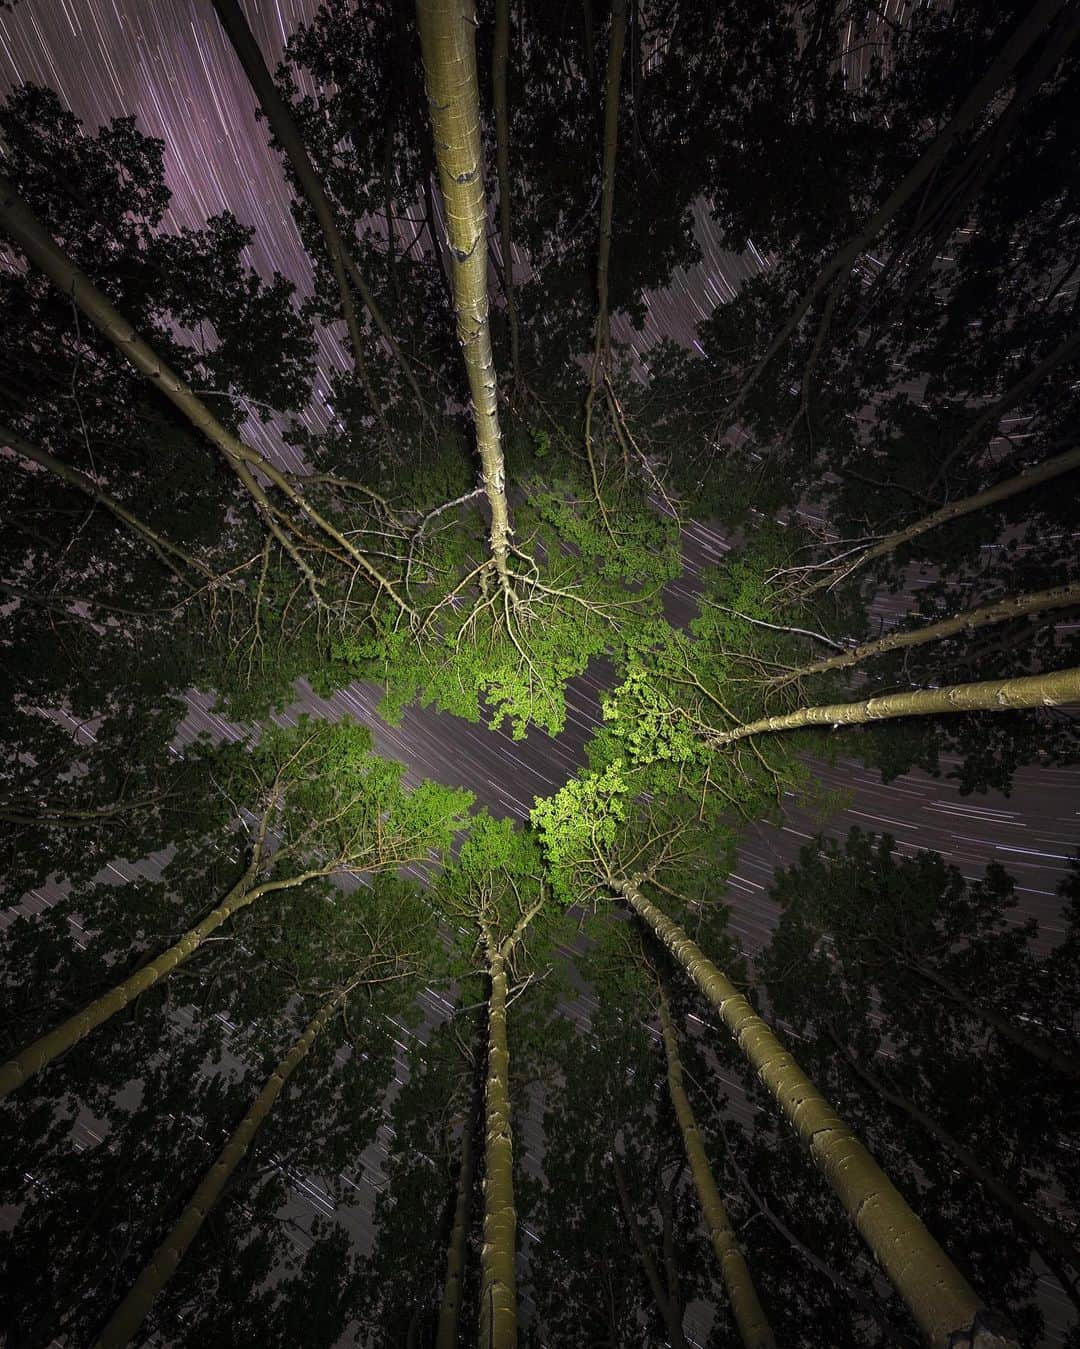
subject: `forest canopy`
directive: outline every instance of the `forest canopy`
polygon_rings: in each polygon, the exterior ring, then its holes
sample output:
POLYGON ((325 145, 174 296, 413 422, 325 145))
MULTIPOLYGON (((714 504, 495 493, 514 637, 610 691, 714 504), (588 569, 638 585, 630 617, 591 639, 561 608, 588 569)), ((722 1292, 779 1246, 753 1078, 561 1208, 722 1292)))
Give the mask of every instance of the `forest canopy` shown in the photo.
MULTIPOLYGON (((1075 0, 881 7, 825 2, 323 0, 283 40, 252 2, 200 0, 177 64, 212 46, 253 113, 234 133, 268 144, 309 269, 302 279, 255 266, 259 230, 229 210, 177 225, 170 148, 126 110, 92 125, 54 87, 22 81, 0 103, 0 650, 10 695, 2 705, 1 1335, 10 1347, 159 1345, 565 1346, 1080 1346, 1080 860, 1063 847, 1054 919, 1040 927, 1017 875, 936 852, 913 825, 846 831, 824 766, 857 765, 898 786, 920 772, 974 802, 1035 767, 1066 794, 1080 756, 1080 572, 1075 501, 1080 461, 1080 4, 1075 0), (746 941, 732 875, 750 832, 788 829, 795 815, 818 822, 798 855, 771 853, 765 939, 746 941), (551 786, 521 805, 511 778, 521 751, 551 786)), ((3 22, 30 25, 44 0, 20 0, 3 22)))

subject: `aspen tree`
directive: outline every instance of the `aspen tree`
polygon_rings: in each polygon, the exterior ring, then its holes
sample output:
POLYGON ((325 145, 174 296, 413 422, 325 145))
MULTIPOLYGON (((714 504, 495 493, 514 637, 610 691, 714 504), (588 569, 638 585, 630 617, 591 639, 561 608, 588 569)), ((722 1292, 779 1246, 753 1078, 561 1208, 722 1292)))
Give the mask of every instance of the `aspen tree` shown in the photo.
POLYGON ((846 241, 815 278, 741 387, 728 415, 734 417, 772 359, 787 343, 812 307, 838 283, 842 283, 860 255, 930 178, 946 158, 956 139, 968 130, 1053 19, 1064 8, 1065 0, 1039 0, 1023 18, 983 77, 974 85, 955 113, 885 201, 861 230, 846 241))
POLYGON ((1080 604, 1080 583, 1072 583, 982 605, 920 628, 893 632, 881 638, 861 645, 835 656, 827 657, 795 670, 787 672, 769 682, 782 685, 804 677, 850 667, 876 656, 969 632, 987 625, 1035 615, 1080 604))
MULTIPOLYGON (((370 755, 370 737, 361 729, 344 722, 322 725, 294 737, 284 732, 270 752, 284 754, 267 789, 246 869, 222 901, 169 948, 0 1066, 0 1100, 195 955, 204 942, 233 916, 266 895, 297 889, 310 881, 340 873, 385 870, 430 860, 432 849, 447 847, 467 796, 428 784, 406 795, 400 783, 400 768, 384 764, 370 755), (288 861, 296 868, 290 873, 258 881, 260 871, 281 867, 288 861), (291 790, 294 785, 303 804, 294 820, 290 819, 291 790), (266 847, 271 828, 279 835, 272 850, 266 847)), ((272 735, 264 733, 263 746, 272 735)))
POLYGON ((233 1173, 243 1160, 290 1077, 308 1053, 320 1033, 345 1002, 349 989, 338 991, 324 1003, 287 1054, 280 1062, 198 1186, 194 1194, 94 1343, 93 1349, 122 1349, 134 1338, 151 1309, 157 1294, 166 1286, 216 1203, 220 1200, 233 1173))
MULTIPOLYGON (((938 1349, 969 1343, 976 1330, 995 1320, 869 1153, 838 1116, 752 1005, 677 924, 668 918, 641 892, 639 879, 615 880, 612 885, 649 927, 719 1013, 736 1042, 804 1144, 899 1295, 903 1298, 929 1344, 938 1349)), ((1010 1331, 1000 1330, 997 1339, 984 1342, 1019 1349, 1010 1331)))
POLYGON ((605 372, 610 349, 609 279, 618 132, 618 118, 621 71, 626 35, 626 0, 613 0, 605 92, 603 158, 599 236, 596 279, 598 307, 596 340, 597 354, 605 372))
POLYGON ((879 696, 862 701, 801 708, 790 713, 764 718, 726 731, 710 734, 705 741, 710 748, 720 748, 752 735, 820 725, 835 726, 863 724, 909 716, 978 711, 1003 711, 1057 706, 1080 701, 1080 668, 1071 668, 1038 675, 987 681, 879 696))
POLYGON ((30 261, 42 270, 62 293, 70 296, 79 309, 128 362, 146 376, 196 429, 204 434, 214 445, 254 503, 263 523, 302 575, 317 606, 325 607, 316 575, 300 551, 300 543, 310 547, 311 539, 275 506, 255 476, 256 470, 314 527, 324 552, 344 554, 350 570, 362 572, 379 591, 385 590, 403 612, 416 619, 416 612, 350 538, 323 516, 275 465, 230 433, 194 391, 157 354, 91 280, 66 256, 8 179, 0 173, 0 224, 22 249, 30 261))
POLYGON ((505 468, 497 403, 497 383, 490 335, 486 235, 487 223, 475 43, 475 0, 418 0, 417 11, 426 89, 445 215, 457 334, 467 372, 483 484, 490 512, 490 548, 499 583, 506 594, 513 594, 508 561, 512 531, 506 493, 505 468))
POLYGON ((371 385, 362 354, 362 339, 346 271, 426 418, 425 403, 411 367, 395 338, 350 250, 346 247, 325 189, 313 165, 293 116, 277 88, 237 0, 213 0, 216 12, 274 134, 286 153, 303 192, 314 212, 326 244, 354 354, 355 365, 377 418, 388 432, 381 406, 371 385))
POLYGON ((68 485, 75 488, 103 507, 146 542, 165 567, 179 576, 177 564, 183 565, 212 583, 216 580, 214 572, 201 561, 168 540, 102 488, 91 478, 29 442, 8 427, 0 424, 0 446, 6 446, 24 460, 38 465, 68 485))
POLYGON ((1080 467, 1080 447, 1074 447, 987 489, 952 502, 908 525, 885 536, 850 559, 841 559, 834 565, 827 564, 822 574, 805 588, 808 595, 822 589, 830 589, 868 562, 888 554, 934 528, 1000 502, 1045 483, 1080 467))
POLYGON ((479 1310, 481 1349, 514 1349, 517 1344, 516 1237, 516 1213, 513 1183, 513 1143, 510 1111, 509 1056, 507 1029, 507 959, 510 939, 500 942, 489 929, 484 937, 489 982, 487 1068, 485 1093, 484 1204, 482 1262, 479 1310))
POLYGON ((618 116, 621 75, 626 33, 626 0, 613 0, 604 101, 603 146, 600 215, 596 278, 597 298, 597 316, 589 386, 585 399, 584 437, 594 496, 609 534, 614 539, 603 500, 592 442, 592 422, 596 396, 601 385, 607 390, 610 377, 610 338, 609 277, 618 135, 618 116))
POLYGON ((1014 1190, 980 1162, 979 1158, 936 1119, 862 1063, 839 1038, 831 1025, 826 1025, 827 1032, 853 1073, 885 1101, 904 1114, 956 1160, 987 1192, 994 1197, 1016 1222, 1029 1230, 1039 1245, 1080 1272, 1080 1250, 1061 1230, 1043 1218, 1021 1199, 1014 1190))
POLYGON ((670 1295, 670 1288, 666 1288, 655 1259, 645 1240, 635 1214, 629 1188, 620 1156, 613 1143, 609 1158, 620 1206, 658 1311, 667 1328, 669 1338, 673 1349, 689 1349, 682 1327, 682 1312, 670 1295))
POLYGON ((668 1087, 704 1219, 710 1236, 741 1341, 746 1349, 775 1349, 775 1340, 712 1172, 685 1087, 677 1039, 666 991, 659 983, 659 1011, 666 1058, 668 1087))
POLYGON ((252 884, 258 863, 253 862, 242 878, 204 920, 186 933, 172 946, 103 995, 33 1042, 0 1067, 0 1101, 71 1048, 94 1030, 172 973, 175 968, 190 958, 214 932, 237 913, 265 895, 295 888, 308 881, 328 874, 328 868, 316 869, 283 879, 252 884))
POLYGON ((474 1090, 463 1121, 458 1175, 453 1222, 447 1248, 446 1269, 436 1339, 436 1349, 458 1349, 460 1316, 467 1250, 475 1167, 474 1139, 481 1080, 478 1074, 474 1073, 474 1090))

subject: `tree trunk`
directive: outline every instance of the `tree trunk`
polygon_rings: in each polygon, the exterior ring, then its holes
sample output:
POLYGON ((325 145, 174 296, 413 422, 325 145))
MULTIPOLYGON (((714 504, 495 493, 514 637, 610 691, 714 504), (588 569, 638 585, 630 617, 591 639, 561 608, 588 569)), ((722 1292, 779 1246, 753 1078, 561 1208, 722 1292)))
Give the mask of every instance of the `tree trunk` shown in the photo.
POLYGON ((1044 1244, 1080 1273, 1080 1252, 1064 1233, 1029 1208, 1013 1189, 988 1171, 969 1150, 935 1119, 913 1102, 888 1086, 869 1069, 862 1065, 829 1027, 829 1034, 854 1074, 889 1104, 903 1113, 956 1159, 978 1184, 996 1199, 1013 1220, 1031 1232, 1038 1242, 1044 1244))
POLYGON ((504 950, 489 935, 486 940, 490 986, 485 1104, 484 1205, 481 1285, 479 1311, 481 1349, 515 1349, 517 1342, 516 1249, 516 1216, 513 1185, 513 1151, 510 1108, 506 997, 507 975, 504 950))
POLYGON ((675 1031, 665 990, 661 984, 659 1009, 667 1063, 668 1086, 703 1216, 711 1238, 740 1338, 746 1349, 775 1349, 775 1340, 712 1173, 685 1087, 675 1031))
POLYGON ((35 1074, 72 1048, 87 1035, 167 976, 194 953, 210 935, 236 913, 266 894, 295 887, 324 872, 313 871, 252 886, 257 867, 256 860, 216 908, 200 923, 189 931, 167 950, 51 1031, 40 1037, 0 1067, 0 1101, 35 1074))
POLYGON ((790 713, 767 718, 709 736, 706 742, 710 748, 718 748, 755 734, 788 730, 817 725, 835 726, 868 723, 907 716, 976 711, 1002 711, 1060 705, 1080 701, 1080 668, 1070 668, 1039 675, 980 682, 886 695, 855 703, 845 703, 802 708, 790 713))
MULTIPOLYGON (((424 400, 411 368, 349 250, 344 245, 329 199, 312 163, 290 110, 278 91, 252 33, 236 0, 212 0, 219 18, 274 134, 287 155, 306 198, 314 211, 325 240, 354 350, 359 374, 363 369, 361 339, 346 275, 346 268, 377 328, 388 345, 422 412, 426 416, 424 400)), ((380 406, 364 372, 361 376, 380 422, 385 426, 380 406)))
POLYGON ((891 552, 940 525, 998 503, 1080 467, 1080 447, 1075 447, 992 487, 949 504, 901 529, 894 531, 863 551, 852 561, 842 561, 835 568, 830 568, 807 588, 807 595, 822 589, 830 589, 866 563, 891 552))
POLYGON ((954 115, 862 230, 848 240, 819 273, 742 386, 730 410, 733 418, 768 365, 787 342, 811 308, 841 274, 848 270, 891 220, 915 194, 944 160, 956 139, 970 127, 1048 25, 1063 7, 1066 0, 1042 0, 1035 4, 1012 34, 987 72, 970 91, 954 115))
MULTIPOLYGON (((634 880, 622 880, 614 886, 663 943, 719 1013, 739 1047, 807 1147, 816 1164, 934 1349, 948 1349, 970 1333, 984 1314, 983 1304, 868 1152, 839 1117, 747 1000, 689 937, 644 896, 634 880)), ((1018 1349, 1017 1341, 1002 1339, 1001 1344, 1018 1349)))
POLYGON ((509 127, 507 81, 510 27, 509 0, 496 0, 492 60, 493 105, 496 140, 496 154, 503 284, 510 332, 511 360, 514 390, 518 395, 524 386, 520 362, 520 328, 513 274, 511 223, 511 199, 509 161, 509 127))
POLYGON ((85 494, 92 500, 101 505, 147 542, 164 566, 175 575, 181 575, 172 559, 193 570, 212 583, 216 578, 213 570, 184 550, 168 541, 98 485, 93 479, 30 443, 6 426, 0 425, 0 443, 15 451, 21 458, 36 463, 61 480, 85 494))
POLYGON ((451 279, 459 342, 467 371, 482 479, 491 515, 490 546, 498 578, 506 594, 512 593, 508 560, 511 529, 505 486, 505 471, 497 404, 497 384, 491 345, 487 280, 486 212, 475 45, 475 0, 417 0, 422 58, 449 244, 451 279))
POLYGON ((458 1349, 460 1316, 474 1177, 474 1140, 480 1081, 478 1074, 474 1074, 475 1083, 462 1129, 459 1172, 453 1224, 447 1250, 447 1264, 436 1339, 436 1349, 458 1349))
POLYGON ((855 665, 864 660, 898 649, 910 647, 968 632, 980 627, 1013 619, 1080 604, 1080 582, 1006 599, 976 608, 915 630, 895 632, 836 656, 825 658, 779 677, 773 683, 785 684, 797 679, 855 665))
POLYGON ((610 1156, 617 1192, 625 1220, 659 1313, 665 1324, 673 1349, 688 1349, 681 1325, 681 1318, 676 1317, 675 1310, 667 1295, 654 1258, 645 1242, 635 1216, 621 1161, 613 1144, 610 1156))
POLYGON ((256 1099, 228 1140, 174 1225, 94 1343, 93 1349, 123 1349, 136 1334, 148 1314, 157 1295, 170 1280, 210 1212, 221 1197, 232 1174, 244 1158, 290 1076, 309 1051, 317 1037, 345 1000, 346 992, 340 989, 321 1008, 307 1026, 286 1057, 282 1059, 256 1099))
MULTIPOLYGON (((188 385, 140 338, 127 320, 60 249, 9 180, 0 173, 0 222, 34 265, 38 266, 135 368, 147 377, 196 429, 209 438, 250 495, 265 524, 304 577, 316 601, 320 602, 316 578, 293 542, 277 521, 275 510, 253 475, 253 468, 263 475, 326 537, 328 552, 331 544, 361 570, 378 589, 385 590, 402 610, 415 619, 415 611, 349 538, 322 516, 273 464, 230 433, 188 385)), ((286 526, 294 536, 300 535, 295 526, 286 526)))

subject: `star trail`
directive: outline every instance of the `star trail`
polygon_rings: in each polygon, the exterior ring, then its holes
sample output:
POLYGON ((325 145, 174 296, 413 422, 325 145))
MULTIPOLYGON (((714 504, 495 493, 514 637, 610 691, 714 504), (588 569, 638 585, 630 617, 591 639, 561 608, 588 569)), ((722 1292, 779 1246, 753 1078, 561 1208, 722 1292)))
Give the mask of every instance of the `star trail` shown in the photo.
MULTIPOLYGON (((311 292, 310 265, 291 217, 289 190, 236 59, 208 5, 197 0, 171 0, 146 6, 137 0, 37 0, 0 15, 0 88, 29 80, 51 84, 90 129, 113 116, 134 113, 141 131, 164 140, 166 177, 173 195, 165 227, 196 227, 225 208, 256 229, 250 252, 252 265, 265 275, 280 271, 296 285, 299 300, 311 292)), ((1069 854, 1080 845, 1080 770, 1031 766, 1019 772, 1012 797, 961 798, 951 782, 914 772, 887 786, 853 764, 849 769, 819 767, 821 780, 854 793, 852 806, 828 822, 827 831, 842 835, 853 823, 892 831, 906 848, 934 847, 973 877, 993 858, 1015 870, 1026 911, 1039 918, 1044 940, 1051 942, 1058 925, 1055 889, 1069 854)), ((350 710, 373 726, 381 748, 406 762, 415 777, 449 781, 446 764, 457 764, 453 785, 468 785, 486 805, 524 819, 534 798, 564 782, 596 720, 599 685, 587 676, 573 694, 569 728, 556 743, 535 729, 523 744, 421 709, 407 711, 400 727, 386 727, 374 714, 379 692, 356 687, 324 709, 311 696, 301 706, 326 712, 350 710), (517 783, 513 796, 497 784, 517 783)), ((641 333, 617 315, 614 330, 646 363, 649 347, 662 336, 690 342, 695 324, 766 263, 751 246, 742 257, 718 248, 704 202, 695 206, 695 232, 703 260, 648 300, 648 317, 641 333)), ((808 833, 795 818, 782 830, 758 823, 732 880, 735 925, 753 951, 771 928, 769 904, 761 895, 773 867, 789 862, 808 833)), ((250 8, 249 19, 271 68, 280 61, 288 35, 315 13, 316 3, 275 2, 250 8)), ((729 547, 724 537, 704 523, 690 526, 685 541, 686 579, 672 590, 685 618, 692 612, 695 575, 729 547)), ((347 368, 343 334, 323 326, 317 330, 322 371, 347 368)), ((326 383, 321 380, 305 420, 314 431, 326 425, 326 383)), ((245 430, 280 455, 291 453, 269 427, 251 418, 245 430)), ((903 601, 885 596, 872 612, 886 626, 903 616, 903 601)), ((193 704, 189 730, 221 730, 209 713, 193 704)), ((900 22, 910 7, 889 5, 885 17, 900 22)), ((851 77, 858 78, 862 47, 851 56, 851 77)))
MULTIPOLYGON (((164 141, 166 180, 173 196, 162 229, 196 228, 226 209, 255 230, 247 261, 265 278, 280 272, 295 285, 297 305, 313 293, 311 265, 291 215, 289 186, 234 53, 207 0, 24 0, 11 12, 0 11, 0 94, 26 81, 50 85, 91 131, 111 117, 134 114, 140 131, 164 141)), ((775 871, 795 861, 802 846, 819 832, 842 839, 852 827, 893 834, 904 856, 933 848, 973 881, 996 861, 1014 876, 1020 903, 1009 922, 1039 921, 1038 951, 1050 950, 1064 933, 1057 888, 1080 844, 1080 768, 1033 763, 1016 770, 1012 792, 964 796, 947 775, 955 761, 943 756, 939 778, 915 769, 888 783, 861 761, 844 756, 811 765, 815 785, 844 803, 822 822, 787 794, 779 824, 757 820, 746 827, 725 895, 732 930, 752 963, 775 932, 780 911, 767 894, 775 871)), ((410 787, 427 780, 467 789, 494 814, 525 823, 536 800, 552 795, 585 761, 585 746, 601 724, 600 701, 611 685, 611 669, 600 660, 568 687, 566 729, 555 739, 534 727, 522 739, 424 707, 409 706, 393 726, 380 716, 381 686, 357 682, 324 698, 301 680, 294 703, 273 718, 282 727, 295 727, 304 715, 332 721, 351 716, 370 729, 376 751, 404 764, 410 787)), ((738 254, 722 248, 706 200, 693 203, 693 229, 701 261, 675 270, 666 288, 644 294, 645 322, 639 329, 616 313, 613 336, 632 352, 634 377, 647 382, 651 350, 667 338, 703 353, 696 326, 773 263, 749 238, 738 254)), ((385 1123, 375 1143, 340 1178, 356 1192, 355 1207, 340 1211, 318 1179, 282 1165, 291 1190, 290 1213, 298 1249, 308 1249, 313 1217, 336 1212, 361 1249, 371 1249, 376 1196, 385 1188, 394 1141, 385 1123)), ((741 542, 707 520, 693 520, 682 530, 683 575, 664 590, 667 618, 685 628, 696 613, 703 572, 741 542)), ((244 8, 268 65, 276 68, 291 34, 315 14, 318 0, 247 1, 244 8)), ((351 367, 344 324, 316 326, 318 373, 302 423, 315 436, 329 427, 331 378, 351 367)), ((226 719, 210 693, 191 693, 170 752, 179 757, 201 735, 217 742, 241 741, 248 729, 226 719)), ((391 1099, 407 1076, 406 1050, 450 1015, 452 1005, 438 990, 426 988, 419 1029, 382 1021, 371 1029, 396 1046, 391 1099)), ((934 579, 912 567, 902 592, 877 595, 868 608, 875 635, 906 620, 918 591, 934 579)), ((519 1151, 533 1180, 544 1180, 544 1102, 531 1099, 521 1108, 519 1151)), ((254 447, 292 471, 303 468, 298 452, 285 444, 280 420, 248 417, 243 435, 254 447)), ((856 83, 880 44, 869 32, 848 28, 843 56, 845 78, 856 83)), ((135 861, 119 859, 108 868, 117 882, 158 881, 170 857, 166 852, 135 861)), ((56 904, 68 891, 55 877, 26 896, 21 911, 31 915, 56 904)), ((713 1312, 689 1307, 686 1334, 695 1347, 708 1343, 713 1312)), ((593 1005, 588 988, 560 1009, 587 1033, 593 1005)), ((1043 1304, 1058 1308, 1049 1320, 1064 1324, 1064 1296, 1057 1284, 1040 1276, 1043 1304)), ((412 203, 401 202, 399 246, 433 247, 405 218, 412 203)), ((886 0, 879 19, 900 28, 914 7, 905 0, 886 0)), ((96 1122, 85 1113, 78 1123, 77 1147, 97 1142, 96 1122)), ((69 719, 74 744, 93 741, 94 724, 69 719)), ((519 1237, 525 1263, 542 1238, 523 1224, 519 1237)), ((525 277, 546 263, 518 256, 514 271, 525 277)), ((733 1080, 734 1113, 752 1114, 733 1080)), ((492 228, 488 242, 500 266, 498 231, 492 228)), ((300 70, 301 93, 317 93, 300 70)), ((1047 1344, 1064 1339, 1054 1327, 1047 1344)), ((0 916, 0 932, 14 916, 0 916)))

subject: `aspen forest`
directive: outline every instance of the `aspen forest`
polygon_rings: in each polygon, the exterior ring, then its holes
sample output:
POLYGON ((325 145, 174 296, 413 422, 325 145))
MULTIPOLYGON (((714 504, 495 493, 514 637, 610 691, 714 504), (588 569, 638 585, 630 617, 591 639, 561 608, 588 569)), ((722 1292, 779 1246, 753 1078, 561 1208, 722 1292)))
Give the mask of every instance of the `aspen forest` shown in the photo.
POLYGON ((0 0, 0 875, 0 1344, 8 1349, 892 1349, 1080 1348, 1080 0, 0 0))

